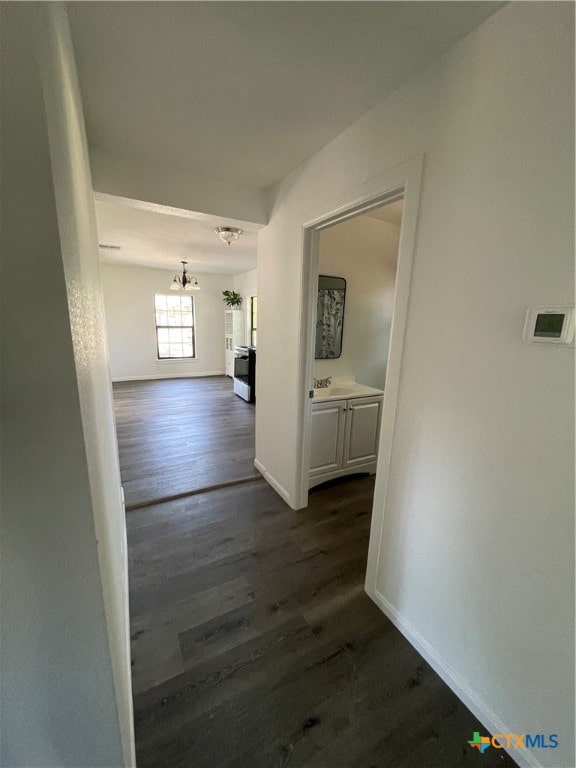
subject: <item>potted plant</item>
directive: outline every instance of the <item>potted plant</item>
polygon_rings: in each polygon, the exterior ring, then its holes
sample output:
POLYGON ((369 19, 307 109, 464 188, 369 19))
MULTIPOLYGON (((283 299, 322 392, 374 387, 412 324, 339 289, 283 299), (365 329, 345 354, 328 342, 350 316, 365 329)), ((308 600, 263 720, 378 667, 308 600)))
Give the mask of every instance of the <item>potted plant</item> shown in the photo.
POLYGON ((225 290, 222 291, 224 298, 223 300, 229 308, 239 308, 242 301, 242 297, 237 293, 233 291, 225 290))

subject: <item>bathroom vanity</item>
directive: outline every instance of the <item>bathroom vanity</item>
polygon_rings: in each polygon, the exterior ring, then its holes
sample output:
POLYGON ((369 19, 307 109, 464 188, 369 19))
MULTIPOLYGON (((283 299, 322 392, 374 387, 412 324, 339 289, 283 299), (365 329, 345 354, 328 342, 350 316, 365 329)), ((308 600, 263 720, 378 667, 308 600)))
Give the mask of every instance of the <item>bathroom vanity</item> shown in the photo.
POLYGON ((312 415, 309 488, 331 479, 360 472, 374 473, 376 469, 383 394, 381 390, 352 382, 343 384, 335 384, 325 388, 315 389, 312 405, 312 415))

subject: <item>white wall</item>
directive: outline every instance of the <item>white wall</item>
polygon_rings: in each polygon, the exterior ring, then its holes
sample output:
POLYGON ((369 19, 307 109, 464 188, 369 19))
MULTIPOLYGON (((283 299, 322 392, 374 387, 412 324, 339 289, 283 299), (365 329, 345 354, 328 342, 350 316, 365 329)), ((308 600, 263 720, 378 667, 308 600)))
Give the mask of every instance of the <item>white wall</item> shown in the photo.
MULTIPOLYGON (((569 349, 523 345, 521 338, 526 308, 541 303, 574 304, 573 5, 566 3, 509 3, 428 69, 357 122, 276 188, 270 225, 260 232, 258 269, 260 326, 256 456, 288 498, 295 500, 300 445, 298 441, 299 389, 303 255, 302 227, 321 206, 348 193, 353 200, 356 186, 423 152, 426 160, 387 498, 384 502, 382 475, 376 482, 375 515, 384 514, 382 553, 375 586, 388 611, 413 639, 424 638, 427 656, 458 691, 466 690, 473 708, 487 724, 514 732, 559 733, 560 749, 533 750, 534 764, 567 768, 574 765, 574 351, 569 349), (278 371, 282 371, 283 387, 277 387, 278 371)), ((522 765, 527 757, 514 753, 522 765)))
POLYGON ((132 728, 125 530, 99 282, 95 216, 81 108, 65 11, 61 4, 10 4, 2 9, 2 443, 2 654, 1 763, 7 766, 117 766, 134 764, 132 728), (33 292, 21 276, 32 264, 43 288, 33 292), (46 101, 44 106, 37 57, 40 61, 46 101))
POLYGON ((177 270, 171 272, 150 268, 103 264, 101 268, 110 355, 110 367, 113 380, 183 376, 215 375, 224 373, 224 311, 226 307, 223 301, 222 290, 232 289, 233 277, 225 275, 203 274, 196 275, 202 290, 190 292, 194 300, 196 319, 196 359, 187 361, 158 361, 157 356, 154 298, 155 293, 170 293, 170 285, 177 270))
POLYGON ((381 389, 385 388, 387 356, 394 298, 396 263, 400 230, 399 226, 364 215, 346 221, 324 230, 320 234, 319 259, 319 274, 343 277, 347 280, 343 330, 342 354, 339 358, 315 361, 315 378, 353 375, 358 382, 381 389))
POLYGON ((251 325, 250 302, 250 298, 257 295, 257 268, 248 272, 239 274, 234 276, 234 290, 241 295, 243 300, 241 306, 245 315, 245 344, 250 344, 251 336, 251 325))

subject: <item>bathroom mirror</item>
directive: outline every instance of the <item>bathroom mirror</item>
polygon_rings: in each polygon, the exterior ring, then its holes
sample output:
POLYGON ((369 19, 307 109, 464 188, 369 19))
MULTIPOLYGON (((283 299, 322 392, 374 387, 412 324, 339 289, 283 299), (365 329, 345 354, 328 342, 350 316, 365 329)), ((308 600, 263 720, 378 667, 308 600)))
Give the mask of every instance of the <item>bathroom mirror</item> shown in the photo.
POLYGON ((342 341, 344 310, 346 289, 346 279, 338 277, 319 275, 318 282, 317 314, 315 350, 315 359, 327 359, 340 357, 342 349, 342 341))

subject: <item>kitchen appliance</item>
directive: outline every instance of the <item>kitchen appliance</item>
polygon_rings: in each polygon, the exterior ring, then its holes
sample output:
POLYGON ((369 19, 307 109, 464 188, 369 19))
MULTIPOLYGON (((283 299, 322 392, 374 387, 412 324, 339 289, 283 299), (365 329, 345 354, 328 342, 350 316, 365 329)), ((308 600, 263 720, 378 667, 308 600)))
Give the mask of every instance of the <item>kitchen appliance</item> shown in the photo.
POLYGON ((233 386, 235 394, 247 401, 253 403, 255 402, 255 390, 256 348, 252 346, 234 346, 234 367, 233 386))

